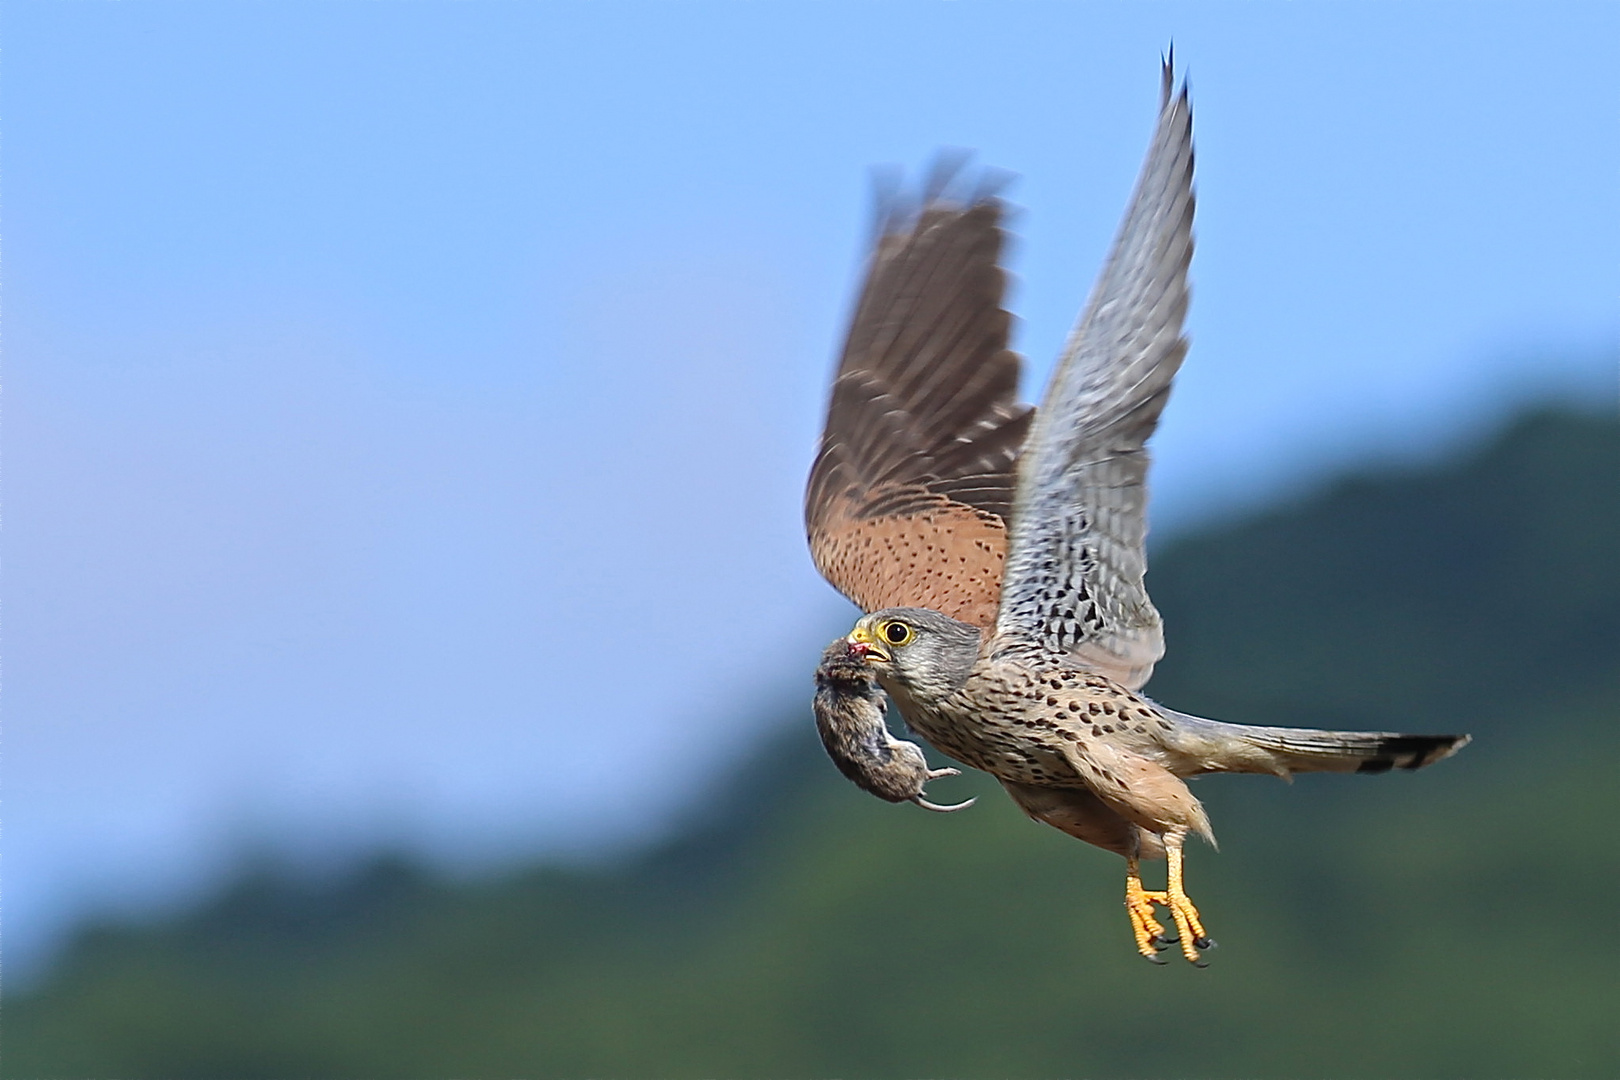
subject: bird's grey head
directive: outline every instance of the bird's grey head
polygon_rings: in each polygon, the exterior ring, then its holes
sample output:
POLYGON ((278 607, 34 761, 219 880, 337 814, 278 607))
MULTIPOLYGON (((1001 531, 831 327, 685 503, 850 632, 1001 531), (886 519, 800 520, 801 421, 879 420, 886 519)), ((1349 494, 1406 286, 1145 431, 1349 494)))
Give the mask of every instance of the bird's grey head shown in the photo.
POLYGON ((860 619, 847 639, 853 651, 858 652, 872 668, 887 690, 918 700, 936 699, 963 685, 978 656, 981 634, 978 628, 929 609, 902 607, 879 610, 860 619))

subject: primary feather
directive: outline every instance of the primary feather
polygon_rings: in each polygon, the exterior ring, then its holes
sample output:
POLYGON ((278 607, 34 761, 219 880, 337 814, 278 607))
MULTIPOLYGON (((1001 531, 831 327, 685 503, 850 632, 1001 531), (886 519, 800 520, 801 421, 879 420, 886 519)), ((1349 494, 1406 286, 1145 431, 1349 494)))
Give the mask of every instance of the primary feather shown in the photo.
POLYGON ((952 173, 939 171, 918 210, 893 203, 886 212, 834 382, 821 444, 806 489, 805 516, 812 557, 829 582, 867 611, 898 605, 927 606, 984 627, 993 623, 999 602, 1007 515, 1012 502, 1015 458, 1026 433, 1030 410, 1016 402, 1020 360, 1007 346, 1010 316, 1002 307, 1002 203, 983 191, 960 203, 947 196, 952 173))
POLYGON ((1002 642, 1031 645, 1048 654, 1063 654, 1133 690, 1145 684, 1164 650, 1160 618, 1144 585, 1148 454, 1143 444, 1153 433, 1188 345, 1181 331, 1189 300, 1187 273, 1193 250, 1193 158, 1190 108, 1185 89, 1172 97, 1168 77, 1151 148, 1106 265, 1061 358, 1027 440, 1020 464, 997 633, 1002 642))

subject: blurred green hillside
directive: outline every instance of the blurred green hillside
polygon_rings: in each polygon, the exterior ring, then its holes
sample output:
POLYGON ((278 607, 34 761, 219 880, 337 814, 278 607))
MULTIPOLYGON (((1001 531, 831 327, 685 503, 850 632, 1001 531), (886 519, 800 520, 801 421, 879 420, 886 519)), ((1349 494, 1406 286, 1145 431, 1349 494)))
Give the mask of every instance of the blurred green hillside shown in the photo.
POLYGON ((1287 508, 1182 539, 1157 554, 1149 584, 1166 617, 1171 650, 1150 690, 1179 709, 1240 721, 1475 733, 1462 755, 1416 775, 1210 778, 1198 784, 1224 847, 1192 849, 1188 885, 1219 945, 1207 970, 1146 964, 1134 954, 1121 904, 1121 861, 1026 820, 983 778, 940 782, 937 798, 984 793, 974 809, 948 817, 878 802, 842 781, 815 744, 804 685, 780 703, 784 732, 672 844, 601 869, 538 866, 477 883, 454 883, 404 860, 382 859, 339 884, 315 887, 271 871, 247 875, 215 900, 170 922, 85 929, 35 989, 4 1002, 7 1077, 246 1078, 623 1077, 1612 1077, 1620 1075, 1620 987, 1609 925, 1620 879, 1620 424, 1605 418, 1543 412, 1523 419, 1486 447, 1441 467, 1350 477, 1287 508))

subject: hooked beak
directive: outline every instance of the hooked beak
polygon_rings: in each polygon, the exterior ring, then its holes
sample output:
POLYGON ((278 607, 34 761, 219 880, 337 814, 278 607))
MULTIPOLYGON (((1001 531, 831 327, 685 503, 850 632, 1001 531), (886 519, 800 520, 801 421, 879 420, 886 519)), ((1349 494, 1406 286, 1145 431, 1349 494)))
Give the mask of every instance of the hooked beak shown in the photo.
POLYGON ((892 658, 888 652, 864 625, 857 625, 847 637, 852 652, 859 656, 868 663, 880 662, 887 663, 892 658))

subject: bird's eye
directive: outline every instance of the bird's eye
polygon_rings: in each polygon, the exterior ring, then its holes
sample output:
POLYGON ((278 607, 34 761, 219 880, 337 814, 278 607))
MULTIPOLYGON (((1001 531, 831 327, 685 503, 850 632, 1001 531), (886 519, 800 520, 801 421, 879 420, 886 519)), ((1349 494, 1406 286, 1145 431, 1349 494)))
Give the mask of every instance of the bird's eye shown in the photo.
POLYGON ((896 646, 902 646, 907 644, 914 638, 914 632, 911 627, 899 622, 888 622, 882 627, 881 632, 884 639, 889 643, 896 646))

